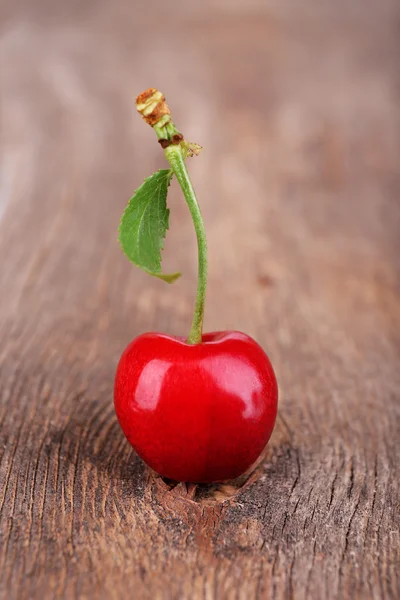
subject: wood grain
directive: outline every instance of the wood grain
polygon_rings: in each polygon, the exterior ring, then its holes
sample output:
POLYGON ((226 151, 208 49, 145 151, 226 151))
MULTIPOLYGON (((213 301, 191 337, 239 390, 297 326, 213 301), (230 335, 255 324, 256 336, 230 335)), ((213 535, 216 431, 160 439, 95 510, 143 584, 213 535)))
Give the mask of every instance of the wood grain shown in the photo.
POLYGON ((387 0, 378 3, 262 2, 252 0, 161 3, 13 1, 5 0, 2 7, 0 47, 1 149, 0 294, 0 596, 6 600, 158 598, 187 599, 399 599, 400 353, 400 208, 399 13, 397 3, 387 0), (164 270, 182 269, 185 277, 171 288, 131 268, 119 249, 115 238, 120 214, 133 189, 164 160, 151 132, 134 113, 133 97, 152 84, 164 91, 181 130, 205 149, 190 165, 209 233, 210 277, 206 329, 243 329, 264 345, 277 370, 281 395, 279 419, 264 459, 249 478, 216 487, 175 486, 150 473, 127 444, 115 419, 112 401, 113 375, 122 348, 139 332, 155 329, 184 335, 189 329, 195 284, 195 240, 187 210, 176 187, 171 196, 171 229, 165 249, 164 270))

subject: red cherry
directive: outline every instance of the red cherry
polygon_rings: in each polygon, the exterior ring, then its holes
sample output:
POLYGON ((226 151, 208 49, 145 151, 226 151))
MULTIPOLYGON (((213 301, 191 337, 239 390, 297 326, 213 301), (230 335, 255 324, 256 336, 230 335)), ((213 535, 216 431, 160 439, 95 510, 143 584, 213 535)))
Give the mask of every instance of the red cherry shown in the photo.
POLYGON ((205 333, 202 344, 187 344, 184 339, 157 333, 146 333, 133 340, 123 352, 117 370, 115 382, 115 408, 121 427, 128 440, 145 462, 157 472, 168 478, 181 481, 209 482, 233 479, 247 470, 257 459, 271 436, 277 413, 278 390, 274 371, 264 351, 253 339, 241 332, 227 332, 205 333))

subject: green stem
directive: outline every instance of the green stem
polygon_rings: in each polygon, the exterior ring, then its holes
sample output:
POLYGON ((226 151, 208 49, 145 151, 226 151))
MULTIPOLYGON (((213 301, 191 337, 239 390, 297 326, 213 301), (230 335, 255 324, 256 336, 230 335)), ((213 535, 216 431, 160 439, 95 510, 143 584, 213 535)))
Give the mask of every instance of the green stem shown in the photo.
POLYGON ((200 209, 197 200, 185 163, 186 156, 198 153, 201 147, 195 144, 188 144, 176 127, 172 120, 170 111, 161 92, 153 88, 150 88, 137 97, 136 102, 137 109, 147 123, 153 128, 164 151, 167 159, 179 183, 191 213, 197 238, 198 250, 198 280, 195 307, 191 329, 187 341, 191 344, 197 344, 202 342, 202 335, 207 279, 207 244, 204 225, 200 209))
POLYGON ((202 336, 207 280, 207 243, 203 219, 197 199, 186 166, 182 146, 178 144, 168 146, 164 151, 167 159, 179 183, 189 208, 192 217, 197 238, 198 252, 198 280, 195 307, 192 324, 189 336, 187 341, 191 344, 202 343, 202 336))

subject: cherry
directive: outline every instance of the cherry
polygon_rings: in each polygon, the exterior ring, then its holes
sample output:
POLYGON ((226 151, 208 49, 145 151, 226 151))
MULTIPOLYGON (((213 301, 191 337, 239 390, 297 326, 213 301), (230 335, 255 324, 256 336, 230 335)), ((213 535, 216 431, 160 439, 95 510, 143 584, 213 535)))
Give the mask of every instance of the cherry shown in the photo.
POLYGON ((114 398, 117 416, 127 439, 147 464, 160 474, 170 479, 205 483, 233 479, 245 472, 259 457, 273 430, 277 412, 278 390, 274 371, 264 351, 253 339, 243 333, 231 331, 203 334, 203 327, 208 267, 206 235, 202 215, 186 165, 186 159, 199 153, 201 146, 186 141, 173 122, 170 110, 161 91, 151 88, 139 95, 136 101, 137 110, 154 130, 171 169, 158 171, 146 179, 128 203, 120 222, 119 239, 123 250, 131 261, 151 275, 172 284, 181 273, 164 274, 161 270, 161 252, 169 222, 169 213, 166 202, 168 187, 173 176, 178 180, 192 218, 198 245, 198 270, 197 289, 192 324, 187 339, 156 333, 146 333, 133 340, 122 354, 116 373, 114 398))
POLYGON ((201 344, 189 344, 182 338, 156 333, 146 333, 133 340, 122 354, 115 378, 115 408, 122 429, 130 443, 145 462, 161 475, 174 480, 198 482, 210 482, 232 479, 242 474, 256 461, 269 439, 275 423, 278 395, 277 384, 273 369, 264 351, 252 338, 240 332, 227 331, 204 334, 201 344))

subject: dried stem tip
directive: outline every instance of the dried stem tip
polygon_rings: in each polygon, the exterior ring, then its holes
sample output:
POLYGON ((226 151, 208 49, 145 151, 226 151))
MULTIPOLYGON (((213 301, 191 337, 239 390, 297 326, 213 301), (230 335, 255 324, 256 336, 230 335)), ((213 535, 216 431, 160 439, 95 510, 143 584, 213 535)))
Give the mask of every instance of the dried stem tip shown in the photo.
MULTIPOLYGON (((166 102, 163 94, 155 88, 151 88, 141 93, 136 100, 136 106, 138 111, 146 122, 151 126, 153 126, 158 123, 161 119, 167 115, 170 116, 170 110, 166 102)), ((165 121, 169 121, 168 117, 165 121)))

